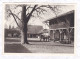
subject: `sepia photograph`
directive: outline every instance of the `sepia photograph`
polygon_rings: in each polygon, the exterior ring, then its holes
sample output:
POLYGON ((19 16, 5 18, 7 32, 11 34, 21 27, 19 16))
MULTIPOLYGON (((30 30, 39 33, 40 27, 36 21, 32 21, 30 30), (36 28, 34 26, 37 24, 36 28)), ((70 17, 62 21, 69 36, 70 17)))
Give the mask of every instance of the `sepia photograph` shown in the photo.
POLYGON ((50 3, 52 4, 48 3, 44 4, 34 3, 4 3, 4 17, 3 15, 4 19, 4 53, 57 53, 55 54, 61 53, 70 54, 74 54, 75 40, 75 4, 60 4, 56 3, 58 4, 50 3))

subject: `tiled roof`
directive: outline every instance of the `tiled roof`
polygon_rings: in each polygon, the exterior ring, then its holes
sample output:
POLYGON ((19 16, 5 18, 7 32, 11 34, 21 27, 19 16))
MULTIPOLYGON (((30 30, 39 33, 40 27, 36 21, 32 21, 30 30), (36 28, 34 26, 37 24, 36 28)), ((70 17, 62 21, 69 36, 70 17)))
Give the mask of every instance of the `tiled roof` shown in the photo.
POLYGON ((48 33, 50 31, 48 29, 44 29, 40 31, 38 32, 40 33, 48 33))
POLYGON ((40 30, 41 31, 43 28, 43 27, 38 25, 28 25, 28 33, 33 34, 38 34, 40 30))
POLYGON ((53 20, 62 16, 68 15, 74 13, 74 10, 72 10, 68 12, 60 15, 56 17, 49 19, 45 21, 44 22, 48 21, 53 20))
MULTIPOLYGON (((39 32, 40 31, 44 28, 42 26, 34 25, 28 25, 28 29, 27 33, 34 34, 38 34, 39 32)), ((20 33, 20 29, 19 31, 18 28, 13 28, 15 29, 6 29, 4 30, 8 33, 20 33)))

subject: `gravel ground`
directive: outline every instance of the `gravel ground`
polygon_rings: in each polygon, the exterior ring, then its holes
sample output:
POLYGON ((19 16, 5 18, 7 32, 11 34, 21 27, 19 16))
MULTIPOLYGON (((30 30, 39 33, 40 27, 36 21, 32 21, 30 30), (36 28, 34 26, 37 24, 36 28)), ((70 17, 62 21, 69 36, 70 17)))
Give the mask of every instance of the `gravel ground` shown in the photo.
POLYGON ((18 38, 19 39, 15 38, 16 39, 10 38, 8 38, 5 40, 4 49, 5 47, 4 51, 10 53, 66 53, 73 54, 74 52, 74 44, 62 44, 58 42, 52 42, 54 41, 46 42, 40 42, 40 39, 36 38, 28 38, 29 44, 22 44, 21 46, 20 41, 22 41, 18 38))
POLYGON ((4 53, 31 53, 29 50, 20 44, 6 44, 4 45, 5 49, 4 47, 4 53))
POLYGON ((32 53, 74 53, 74 44, 62 44, 58 42, 53 43, 55 42, 51 41, 52 42, 38 42, 34 41, 32 42, 28 42, 31 44, 27 45, 29 44, 24 44, 22 45, 29 49, 32 53))

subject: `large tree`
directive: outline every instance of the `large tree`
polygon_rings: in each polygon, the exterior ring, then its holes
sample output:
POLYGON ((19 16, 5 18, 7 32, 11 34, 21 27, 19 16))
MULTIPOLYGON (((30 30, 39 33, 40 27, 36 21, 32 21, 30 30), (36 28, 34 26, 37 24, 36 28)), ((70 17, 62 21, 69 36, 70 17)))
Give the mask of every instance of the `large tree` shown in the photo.
MULTIPOLYGON (((6 9, 5 9, 8 15, 8 17, 12 16, 14 19, 19 28, 20 28, 21 32, 21 42, 24 43, 29 44, 27 38, 27 29, 28 31, 27 26, 29 21, 31 17, 37 17, 35 16, 40 17, 40 14, 45 14, 43 13, 48 11, 48 9, 49 9, 53 11, 53 14, 54 12, 57 17, 57 13, 56 13, 58 10, 57 6, 58 7, 57 5, 51 5, 53 6, 49 5, 42 5, 34 4, 36 5, 23 4, 15 5, 14 3, 15 8, 13 9, 15 9, 17 13, 18 8, 17 10, 16 8, 21 7, 21 11, 18 12, 18 14, 16 14, 12 11, 14 10, 10 8, 10 4, 6 4, 6 9), (18 15, 19 14, 20 14, 21 13, 20 19, 18 15), (19 22, 20 20, 21 25, 20 26, 18 22, 19 22), (16 20, 18 19, 19 21, 16 20)), ((12 5, 11 7, 13 7, 12 5)), ((46 24, 47 24, 47 23, 46 22, 46 24)))

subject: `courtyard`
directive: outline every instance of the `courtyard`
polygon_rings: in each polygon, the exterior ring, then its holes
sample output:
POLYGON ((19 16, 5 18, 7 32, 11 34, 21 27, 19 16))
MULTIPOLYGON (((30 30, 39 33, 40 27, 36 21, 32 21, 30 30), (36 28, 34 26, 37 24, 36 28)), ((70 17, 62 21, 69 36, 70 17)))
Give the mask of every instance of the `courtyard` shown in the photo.
POLYGON ((71 44, 62 44, 58 42, 52 42, 54 41, 44 42, 39 40, 41 39, 35 38, 28 38, 29 44, 21 44, 20 40, 21 42, 20 38, 6 38, 4 44, 5 42, 4 47, 4 52, 7 53, 68 53, 73 54, 74 52, 74 44, 73 43, 71 44))

